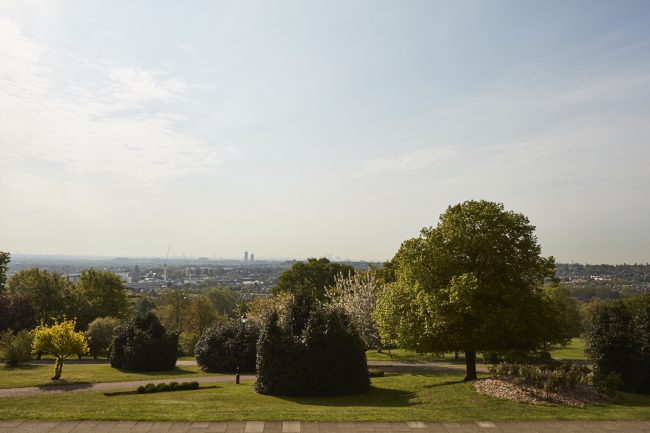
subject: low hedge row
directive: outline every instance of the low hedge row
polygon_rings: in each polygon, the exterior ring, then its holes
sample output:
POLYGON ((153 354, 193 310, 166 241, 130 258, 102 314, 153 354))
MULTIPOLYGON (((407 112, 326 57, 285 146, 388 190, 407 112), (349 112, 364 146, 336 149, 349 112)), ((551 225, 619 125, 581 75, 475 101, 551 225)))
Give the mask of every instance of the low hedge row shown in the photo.
POLYGON ((137 392, 141 394, 150 393, 165 392, 176 391, 191 390, 195 390, 199 388, 199 383, 195 381, 191 382, 184 382, 180 383, 176 382, 164 383, 160 383, 156 385, 152 383, 142 386, 137 387, 137 392))

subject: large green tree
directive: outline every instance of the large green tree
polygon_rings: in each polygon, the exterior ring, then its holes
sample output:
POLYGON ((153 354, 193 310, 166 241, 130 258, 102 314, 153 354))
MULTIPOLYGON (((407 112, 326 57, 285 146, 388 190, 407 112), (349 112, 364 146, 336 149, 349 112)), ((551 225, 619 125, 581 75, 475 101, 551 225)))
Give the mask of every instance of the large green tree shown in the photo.
POLYGON ((316 299, 321 300, 325 300, 325 292, 327 287, 334 286, 337 275, 347 276, 354 273, 354 268, 350 265, 332 262, 326 258, 310 258, 305 262, 296 262, 287 270, 280 275, 276 284, 271 290, 274 295, 285 292, 290 293, 296 293, 303 292, 311 295, 316 299))
POLYGON ((79 326, 85 329, 88 324, 98 317, 107 317, 126 318, 129 313, 130 305, 127 293, 127 289, 120 277, 114 273, 92 269, 87 269, 82 271, 78 280, 75 285, 79 301, 79 326))
POLYGON ((9 293, 20 295, 27 299, 35 311, 37 322, 52 323, 65 317, 75 317, 77 308, 76 300, 72 291, 72 286, 68 279, 57 273, 37 268, 29 268, 21 271, 11 276, 6 284, 9 293))
POLYGON ((528 218, 521 214, 505 210, 502 204, 485 201, 468 201, 448 208, 441 216, 437 226, 422 229, 419 237, 404 241, 394 259, 396 282, 388 286, 378 301, 375 314, 383 339, 396 341, 408 348, 433 352, 464 351, 466 360, 466 380, 476 379, 476 352, 518 349, 527 350, 535 349, 548 342, 562 341, 565 335, 552 335, 553 304, 543 289, 545 280, 554 278, 554 259, 541 256, 541 249, 528 218))

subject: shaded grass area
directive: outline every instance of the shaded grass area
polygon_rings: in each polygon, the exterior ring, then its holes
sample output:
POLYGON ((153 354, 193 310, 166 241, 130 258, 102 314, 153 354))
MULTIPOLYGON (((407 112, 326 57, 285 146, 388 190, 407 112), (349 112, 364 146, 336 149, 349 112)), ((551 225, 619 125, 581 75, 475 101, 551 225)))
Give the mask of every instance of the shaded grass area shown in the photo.
POLYGON ((228 420, 315 420, 328 421, 377 420, 432 420, 443 421, 504 420, 646 420, 650 419, 650 396, 621 394, 611 403, 600 407, 574 408, 549 405, 540 406, 503 400, 477 394, 472 383, 462 382, 463 373, 435 371, 419 371, 406 373, 388 373, 386 377, 373 379, 373 386, 370 392, 358 395, 322 398, 293 398, 256 395, 251 382, 238 385, 227 383, 210 389, 154 394, 136 394, 108 397, 99 392, 83 392, 34 397, 0 398, 0 419, 26 419, 163 420, 223 421, 228 420))
POLYGON ((62 380, 55 381, 49 380, 53 373, 53 364, 29 364, 11 368, 0 367, 0 388, 12 388, 36 386, 43 386, 125 381, 170 378, 184 379, 188 377, 206 375, 195 366, 181 366, 169 371, 161 372, 141 373, 127 372, 112 368, 107 364, 86 363, 79 362, 75 363, 64 364, 62 380))
MULTIPOLYGON (((418 353, 414 351, 403 349, 393 349, 389 351, 384 349, 381 353, 376 350, 367 350, 366 355, 368 361, 412 361, 435 362, 451 362, 456 360, 453 353, 442 354, 422 353, 418 353)), ((459 353, 459 358, 458 362, 464 361, 464 357, 462 353, 459 353)))
POLYGON ((584 351, 585 347, 585 342, 583 338, 573 338, 569 344, 565 347, 554 350, 550 352, 553 358, 560 360, 586 361, 587 359, 586 355, 584 351))

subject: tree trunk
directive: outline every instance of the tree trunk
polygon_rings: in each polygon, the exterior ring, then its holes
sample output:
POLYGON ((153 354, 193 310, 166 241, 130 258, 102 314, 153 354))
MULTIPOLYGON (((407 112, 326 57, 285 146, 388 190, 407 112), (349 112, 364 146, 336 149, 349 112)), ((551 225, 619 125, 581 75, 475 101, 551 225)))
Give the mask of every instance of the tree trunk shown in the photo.
POLYGON ((465 351, 466 371, 466 376, 463 381, 475 380, 477 378, 476 369, 476 351, 465 351))
POLYGON ((59 380, 62 374, 63 360, 62 358, 57 358, 55 362, 55 371, 54 376, 50 379, 53 380, 59 380))

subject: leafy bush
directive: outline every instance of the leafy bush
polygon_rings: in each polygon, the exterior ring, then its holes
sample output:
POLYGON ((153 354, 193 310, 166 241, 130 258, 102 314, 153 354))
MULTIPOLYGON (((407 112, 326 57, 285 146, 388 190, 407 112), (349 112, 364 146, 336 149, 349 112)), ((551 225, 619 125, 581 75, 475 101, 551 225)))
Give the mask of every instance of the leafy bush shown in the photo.
POLYGON ((513 350, 507 351, 495 351, 483 352, 483 358, 485 363, 492 364, 504 363, 517 364, 548 364, 559 365, 559 361, 554 360, 548 351, 535 351, 513 350))
POLYGON ((571 364, 551 365, 538 365, 507 363, 501 363, 493 366, 489 369, 495 377, 508 378, 518 385, 534 387, 546 390, 550 392, 557 392, 562 390, 573 389, 579 383, 588 383, 590 375, 590 369, 585 366, 571 364))
POLYGON ((315 303, 308 305, 304 299, 294 299, 281 323, 277 314, 271 315, 261 332, 257 347, 257 374, 256 391, 262 394, 302 396, 326 396, 359 393, 368 390, 370 384, 365 353, 365 346, 356 330, 342 310, 323 307, 315 303))
POLYGON ((20 364, 31 360, 31 353, 33 338, 33 334, 27 330, 20 331, 15 334, 10 330, 0 333, 0 359, 4 359, 5 366, 14 367, 20 364))
POLYGON ((605 376, 603 375, 594 375, 593 380, 593 384, 596 389, 602 394, 609 396, 613 396, 617 390, 621 387, 622 383, 621 377, 618 373, 612 372, 605 376))
POLYGON ((144 393, 145 393, 145 386, 142 385, 137 388, 137 392, 141 394, 144 393))
POLYGON ((196 333, 192 332, 185 331, 179 334, 179 345, 180 353, 184 356, 188 356, 195 355, 195 347, 198 341, 199 337, 196 333))
POLYGON ((168 384, 164 383, 161 383, 156 386, 156 391, 159 392, 165 392, 170 391, 170 388, 168 384))
POLYGON ((178 351, 178 336, 174 333, 167 333, 164 327, 153 313, 148 313, 147 315, 138 317, 130 324, 116 328, 114 334, 111 346, 110 355, 111 367, 130 371, 161 371, 174 369, 176 363, 178 351))
POLYGON ((170 390, 172 390, 172 391, 177 389, 178 385, 179 385, 178 382, 170 382, 169 385, 170 390))
POLYGON ((90 323, 85 335, 88 340, 89 351, 95 360, 101 352, 107 351, 111 343, 114 331, 120 325, 120 320, 112 317, 99 317, 90 323))
POLYGON ((611 373, 617 373, 621 379, 621 388, 627 391, 645 393, 650 392, 650 294, 645 294, 622 301, 598 302, 589 305, 585 325, 586 351, 594 362, 596 376, 606 378, 611 373))
POLYGON ((235 372, 238 366, 241 372, 254 372, 256 368, 256 346, 260 331, 257 325, 250 321, 244 323, 240 320, 235 319, 218 323, 209 328, 202 334, 197 343, 194 351, 198 365, 203 371, 212 372, 235 372))
POLYGON ((155 393, 157 390, 156 384, 150 383, 144 387, 144 392, 147 393, 155 393))

